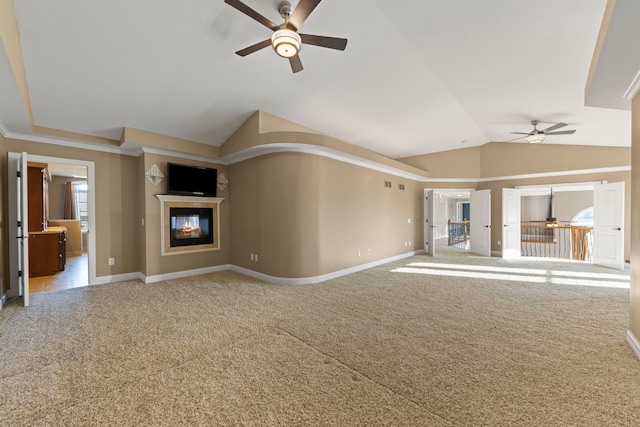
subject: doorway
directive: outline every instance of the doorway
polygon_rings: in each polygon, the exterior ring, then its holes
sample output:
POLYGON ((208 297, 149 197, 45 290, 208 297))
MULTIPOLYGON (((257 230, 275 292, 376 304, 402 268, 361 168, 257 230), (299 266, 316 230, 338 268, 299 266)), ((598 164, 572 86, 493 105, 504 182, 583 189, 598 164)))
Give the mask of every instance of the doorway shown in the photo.
MULTIPOLYGON (((64 228, 65 232, 70 234, 70 229, 78 223, 74 231, 73 242, 69 242, 69 253, 65 247, 64 255, 70 254, 69 267, 64 269, 64 275, 52 274, 50 280, 58 282, 59 287, 67 288, 71 286, 68 282, 74 274, 81 280, 81 285, 86 286, 96 282, 95 206, 95 167, 94 162, 19 153, 9 153, 8 183, 9 187, 9 205, 16 209, 10 209, 9 218, 10 223, 18 218, 27 218, 29 211, 28 207, 20 208, 23 204, 19 202, 21 191, 19 186, 25 186, 24 190, 28 193, 28 180, 19 178, 15 170, 20 170, 19 163, 23 161, 43 165, 54 171, 46 185, 64 180, 82 181, 84 197, 76 196, 76 204, 81 204, 80 217, 75 221, 71 218, 64 218, 56 202, 52 202, 51 196, 58 198, 56 189, 51 187, 53 195, 47 191, 43 196, 46 216, 44 217, 41 234, 47 234, 52 231, 56 232, 64 228), (61 177, 54 180, 53 176, 61 177), (73 174, 79 175, 73 179, 73 174), (67 169, 66 173, 61 171, 67 169)), ((29 268, 22 268, 25 264, 20 255, 21 247, 25 246, 30 253, 29 245, 20 245, 19 241, 25 238, 16 238, 10 246, 10 284, 7 294, 8 298, 23 296, 27 306, 30 286, 29 268)), ((10 226, 10 234, 15 237, 25 234, 18 225, 18 235, 14 228, 10 226)), ((38 291, 37 278, 33 278, 34 290, 38 291)), ((33 240, 31 230, 27 240, 33 240)), ((56 289, 51 287, 42 291, 56 289)))
MULTIPOLYGON (((57 163, 46 163, 47 174, 45 217, 47 230, 65 230, 65 248, 64 267, 54 272, 40 272, 36 275, 32 269, 30 273, 30 293, 48 292, 79 287, 88 286, 89 282, 88 271, 88 236, 89 232, 88 217, 88 200, 87 167, 83 166, 57 163)), ((34 263, 30 262, 29 266, 33 267, 34 263)), ((31 245, 30 252, 35 250, 31 245)), ((30 239, 32 245, 34 240, 30 239)))

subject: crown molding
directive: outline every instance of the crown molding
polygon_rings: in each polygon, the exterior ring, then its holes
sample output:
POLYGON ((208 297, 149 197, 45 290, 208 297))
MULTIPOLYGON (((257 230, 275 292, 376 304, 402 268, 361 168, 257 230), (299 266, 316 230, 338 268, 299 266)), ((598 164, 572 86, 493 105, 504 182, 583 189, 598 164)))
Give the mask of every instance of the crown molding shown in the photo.
POLYGON ((640 69, 632 81, 627 89, 624 94, 623 97, 630 101, 632 101, 635 96, 640 88, 640 69))
MULTIPOLYGON (((480 183, 509 180, 516 180, 591 174, 596 174, 631 171, 631 166, 610 167, 516 175, 481 178, 431 178, 412 173, 407 171, 323 146, 301 143, 275 143, 256 146, 219 158, 206 157, 177 151, 144 146, 125 141, 118 147, 85 142, 81 142, 44 136, 36 136, 9 132, 4 124, 0 121, 0 132, 6 138, 43 143, 137 157, 145 153, 168 156, 196 161, 203 161, 223 165, 229 165, 267 154, 287 152, 303 153, 321 156, 354 165, 423 183, 480 183)), ((638 83, 640 89, 640 73, 638 83)))
POLYGON ((543 178, 550 177, 578 175, 607 173, 631 171, 631 166, 621 166, 617 167, 597 168, 588 169, 572 170, 551 172, 528 174, 490 177, 484 178, 429 178, 423 180, 430 183, 481 183, 498 181, 543 178))
POLYGON ((334 149, 322 146, 302 143, 272 143, 252 147, 224 157, 223 158, 229 165, 267 154, 286 152, 292 152, 316 155, 329 158, 369 169, 412 180, 422 182, 427 181, 427 177, 412 173, 407 171, 350 154, 334 149))

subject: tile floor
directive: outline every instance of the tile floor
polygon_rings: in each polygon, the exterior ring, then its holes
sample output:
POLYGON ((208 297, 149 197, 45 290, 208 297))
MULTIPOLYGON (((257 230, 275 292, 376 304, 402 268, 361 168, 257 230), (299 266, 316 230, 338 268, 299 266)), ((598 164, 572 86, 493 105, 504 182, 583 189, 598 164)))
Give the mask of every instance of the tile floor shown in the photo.
POLYGON ((29 285, 30 293, 47 292, 84 286, 88 286, 88 254, 84 252, 81 256, 67 257, 66 261, 65 270, 57 273, 51 276, 34 277, 29 279, 29 285))

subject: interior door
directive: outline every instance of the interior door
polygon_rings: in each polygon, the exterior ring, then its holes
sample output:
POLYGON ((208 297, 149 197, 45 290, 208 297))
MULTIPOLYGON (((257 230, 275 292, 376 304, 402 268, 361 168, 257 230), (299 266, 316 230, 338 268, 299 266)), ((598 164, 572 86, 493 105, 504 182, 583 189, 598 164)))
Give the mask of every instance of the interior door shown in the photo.
POLYGON ((489 190, 470 191, 470 252, 483 256, 491 256, 491 194, 489 190))
POLYGON ((518 189, 502 188, 502 219, 503 223, 502 234, 502 258, 518 258, 521 254, 521 195, 518 189))
POLYGON ((425 215, 425 252, 431 256, 435 256, 435 244, 436 226, 435 207, 434 190, 427 190, 425 193, 425 205, 424 209, 425 215))
POLYGON ((611 268, 620 269, 624 269, 624 182, 616 182, 618 183, 598 184, 594 184, 594 208, 593 219, 594 223, 593 234, 593 263, 611 268))
POLYGON ((22 153, 8 153, 8 198, 10 208, 8 218, 10 224, 9 231, 10 247, 9 254, 10 286, 7 292, 9 297, 23 296, 24 306, 29 306, 29 276, 28 219, 28 191, 27 168, 27 153, 22 153))

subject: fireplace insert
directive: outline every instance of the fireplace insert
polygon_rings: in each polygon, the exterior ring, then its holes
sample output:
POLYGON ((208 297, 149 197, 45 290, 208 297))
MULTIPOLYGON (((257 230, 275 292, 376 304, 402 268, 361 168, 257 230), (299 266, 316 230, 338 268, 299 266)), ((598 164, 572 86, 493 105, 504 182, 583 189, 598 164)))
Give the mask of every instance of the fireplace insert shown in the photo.
POLYGON ((175 247, 196 245, 211 244, 214 242, 213 227, 213 208, 177 208, 171 207, 169 211, 170 215, 170 247, 175 247))

